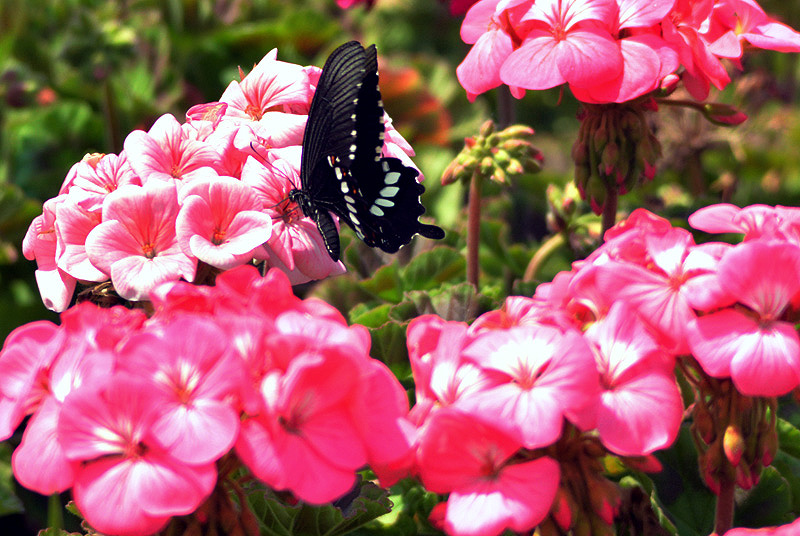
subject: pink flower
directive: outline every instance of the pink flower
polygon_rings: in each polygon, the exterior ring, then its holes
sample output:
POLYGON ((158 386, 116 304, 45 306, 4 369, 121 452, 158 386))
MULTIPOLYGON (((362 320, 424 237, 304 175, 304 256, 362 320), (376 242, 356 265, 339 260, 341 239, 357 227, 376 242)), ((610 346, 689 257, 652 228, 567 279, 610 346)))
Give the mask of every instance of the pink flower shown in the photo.
POLYGON ((71 276, 79 280, 97 282, 106 280, 108 276, 91 264, 85 249, 85 240, 88 235, 101 221, 100 211, 91 212, 82 208, 79 204, 75 202, 70 193, 65 201, 57 205, 55 227, 57 241, 56 248, 56 262, 58 267, 71 276))
POLYGON ((225 116, 241 120, 260 121, 268 111, 284 112, 294 105, 306 105, 310 97, 309 79, 302 66, 277 60, 277 49, 272 49, 240 82, 232 81, 219 100, 228 105, 225 111, 225 116))
POLYGON ((124 152, 118 156, 113 154, 106 154, 97 159, 85 159, 77 164, 75 176, 69 189, 70 198, 83 209, 90 212, 97 212, 101 210, 103 201, 106 195, 121 186, 130 184, 141 186, 141 180, 134 172, 127 160, 127 157, 124 152))
POLYGON ((243 361, 232 350, 233 339, 212 320, 190 315, 184 315, 172 321, 131 337, 119 350, 120 370, 150 382, 149 395, 160 409, 159 414, 150 425, 152 436, 176 458, 188 464, 206 464, 217 460, 233 446, 239 432, 239 413, 235 402, 246 378, 243 361))
POLYGON ((77 282, 75 278, 57 266, 56 260, 57 242, 55 226, 57 205, 65 201, 67 194, 63 194, 44 202, 43 213, 35 218, 29 227, 22 244, 22 250, 26 260, 37 260, 37 269, 35 275, 40 294, 44 303, 47 308, 60 313, 67 308, 71 300, 77 282))
POLYGON ((528 89, 546 89, 566 83, 582 88, 605 82, 619 76, 623 69, 623 57, 608 29, 617 8, 613 0, 538 0, 521 19, 532 24, 520 47, 507 57, 500 71, 500 77, 507 84, 528 89))
POLYGON ((580 425, 584 423, 585 417, 581 414, 597 401, 600 388, 592 350, 577 331, 562 332, 548 326, 521 326, 503 330, 490 331, 480 334, 463 352, 465 357, 488 372, 500 374, 503 380, 497 385, 460 399, 456 406, 462 411, 500 428, 527 448, 537 448, 551 444, 560 437, 564 416, 580 425))
POLYGON ((722 33, 715 41, 725 41, 728 36, 739 45, 737 57, 742 55, 740 43, 744 41, 758 48, 776 50, 782 52, 800 52, 800 34, 789 27, 770 18, 754 0, 720 0, 715 3, 714 10, 712 14, 712 32, 722 33))
POLYGON ((779 320, 791 301, 800 291, 800 248, 793 244, 755 240, 736 245, 721 259, 718 271, 719 284, 748 309, 728 308, 698 318, 688 325, 689 343, 692 353, 706 372, 713 377, 731 377, 739 392, 751 396, 780 396, 800 385, 800 340, 793 323, 779 320))
POLYGON ((58 435, 68 460, 81 464, 76 472, 73 495, 76 505, 91 526, 99 532, 122 535, 151 534, 161 529, 172 516, 190 514, 209 496, 216 482, 216 470, 213 463, 190 465, 180 461, 154 439, 152 429, 163 408, 161 396, 155 396, 155 386, 123 374, 118 374, 96 389, 79 389, 65 400, 58 426, 58 435))
POLYGON ((176 223, 176 235, 182 251, 188 257, 194 257, 212 266, 225 270, 252 260, 254 251, 270 238, 272 229, 272 218, 261 211, 261 204, 255 191, 240 181, 229 177, 222 176, 211 179, 198 179, 187 185, 180 192, 182 204, 176 223))
POLYGON ((601 440, 611 451, 624 456, 643 456, 670 445, 677 435, 683 415, 683 407, 679 389, 672 374, 673 360, 646 329, 636 313, 628 309, 624 302, 618 301, 611 308, 608 315, 591 326, 585 335, 598 349, 597 366, 600 373, 603 390, 597 410, 597 429, 601 440))
POLYGON ((191 138, 189 130, 184 129, 172 115, 166 113, 156 121, 147 133, 137 129, 128 135, 124 143, 125 151, 128 157, 128 161, 143 183, 156 180, 165 181, 190 180, 198 173, 208 173, 209 169, 215 173, 222 171, 221 156, 211 144, 191 138))
POLYGON ((529 461, 514 460, 514 456, 520 448, 520 443, 500 429, 475 418, 451 409, 435 412, 427 424, 419 445, 417 462, 422 482, 428 490, 437 493, 449 493, 444 522, 446 533, 457 536, 496 536, 507 528, 520 533, 529 531, 545 518, 555 498, 560 476, 558 463, 548 456, 529 461))
POLYGON ((143 187, 129 186, 121 187, 107 197, 103 210, 104 221, 86 237, 86 251, 92 264, 110 276, 116 291, 125 299, 139 301, 147 298, 147 293, 161 283, 182 278, 192 282, 195 274, 196 261, 181 252, 176 236, 175 225, 178 212, 176 185, 159 181, 150 181, 143 187))

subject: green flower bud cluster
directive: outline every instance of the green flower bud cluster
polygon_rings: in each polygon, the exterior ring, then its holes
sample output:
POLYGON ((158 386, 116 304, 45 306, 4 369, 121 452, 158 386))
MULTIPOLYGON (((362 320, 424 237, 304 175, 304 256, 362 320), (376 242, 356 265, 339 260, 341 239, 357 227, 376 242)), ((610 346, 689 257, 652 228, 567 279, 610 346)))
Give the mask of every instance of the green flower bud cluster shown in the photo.
POLYGON ((492 120, 487 120, 482 126, 478 135, 465 139, 465 146, 459 154, 447 167, 442 178, 442 184, 447 185, 459 180, 468 181, 476 174, 483 179, 489 179, 507 186, 511 178, 526 173, 534 173, 540 171, 543 158, 540 151, 532 145, 533 129, 523 125, 513 125, 498 132, 492 120))
POLYGON ((622 104, 610 104, 598 105, 584 104, 584 108, 579 115, 581 126, 578 138, 573 146, 572 154, 575 165, 575 182, 583 198, 588 200, 595 214, 602 213, 608 190, 614 187, 619 194, 627 193, 641 182, 652 179, 655 173, 655 162, 661 154, 661 147, 647 122, 646 113, 655 109, 651 98, 622 104))

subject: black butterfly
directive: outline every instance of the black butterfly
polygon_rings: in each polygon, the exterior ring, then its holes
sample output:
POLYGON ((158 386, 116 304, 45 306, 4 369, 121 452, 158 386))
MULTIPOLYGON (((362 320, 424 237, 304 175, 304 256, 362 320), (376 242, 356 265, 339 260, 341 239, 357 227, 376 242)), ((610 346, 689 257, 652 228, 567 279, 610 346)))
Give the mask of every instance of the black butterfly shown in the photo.
POLYGON ((311 105, 303 139, 301 170, 301 188, 290 190, 289 199, 298 204, 304 214, 314 220, 333 261, 339 260, 340 248, 338 232, 330 212, 349 225, 366 244, 393 254, 417 233, 432 239, 442 239, 445 233, 437 226, 420 223, 417 218, 425 212, 419 198, 425 188, 415 180, 419 171, 403 165, 399 159, 381 156, 384 140, 384 113, 378 84, 377 55, 375 45, 365 48, 354 40, 337 48, 325 62, 311 105))

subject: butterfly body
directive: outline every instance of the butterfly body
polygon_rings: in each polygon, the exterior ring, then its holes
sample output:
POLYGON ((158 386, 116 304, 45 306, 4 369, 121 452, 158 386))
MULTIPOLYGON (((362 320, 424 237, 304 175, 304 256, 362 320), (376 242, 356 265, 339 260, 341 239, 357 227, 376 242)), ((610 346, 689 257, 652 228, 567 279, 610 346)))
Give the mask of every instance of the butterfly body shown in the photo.
POLYGON ((419 199, 425 188, 417 181, 418 171, 403 164, 399 159, 382 156, 384 136, 383 108, 378 87, 377 55, 374 45, 365 49, 358 42, 352 41, 337 48, 325 63, 311 105, 304 135, 301 165, 301 188, 289 192, 289 199, 297 203, 303 213, 315 222, 332 259, 337 261, 340 253, 338 231, 330 212, 350 226, 367 245, 393 254, 416 234, 436 239, 444 237, 444 232, 437 226, 420 223, 418 219, 425 211, 419 199))

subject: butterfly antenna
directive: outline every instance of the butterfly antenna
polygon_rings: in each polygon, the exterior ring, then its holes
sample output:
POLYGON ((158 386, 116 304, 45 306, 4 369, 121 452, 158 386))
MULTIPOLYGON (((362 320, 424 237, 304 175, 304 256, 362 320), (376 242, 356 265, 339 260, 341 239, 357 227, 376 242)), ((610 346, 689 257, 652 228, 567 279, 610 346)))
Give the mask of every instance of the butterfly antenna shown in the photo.
POLYGON ((292 185, 293 189, 298 189, 296 185, 290 176, 285 173, 271 162, 268 161, 266 157, 261 154, 255 146, 253 142, 250 142, 250 147, 253 152, 258 156, 264 165, 268 167, 275 172, 280 176, 285 179, 292 185))

